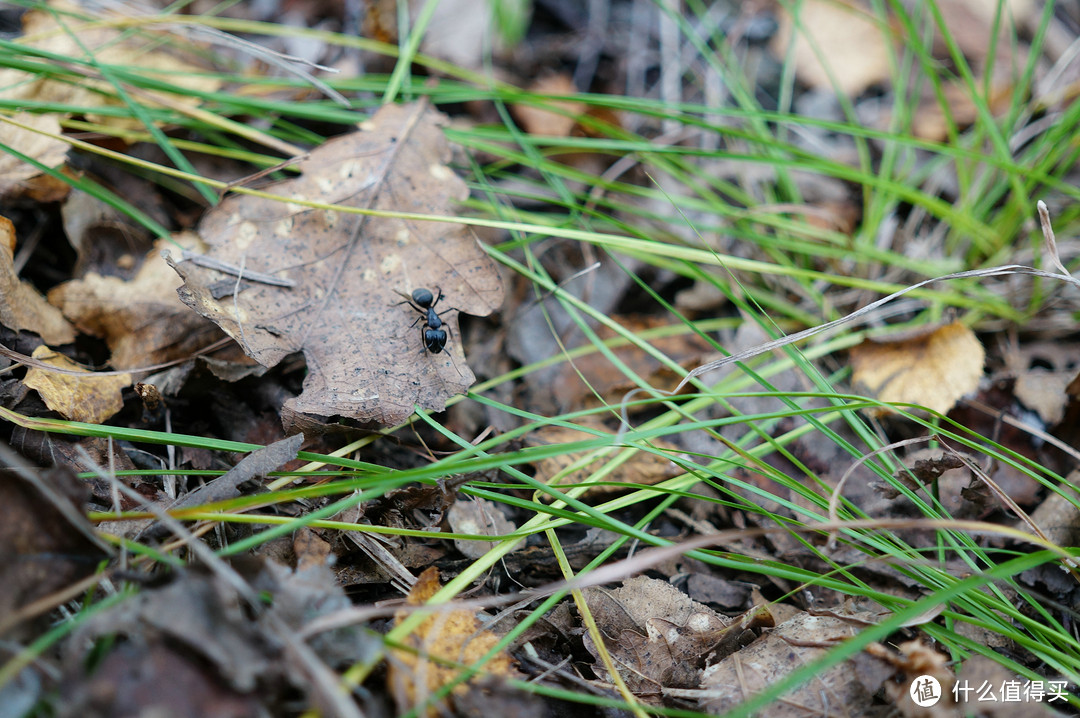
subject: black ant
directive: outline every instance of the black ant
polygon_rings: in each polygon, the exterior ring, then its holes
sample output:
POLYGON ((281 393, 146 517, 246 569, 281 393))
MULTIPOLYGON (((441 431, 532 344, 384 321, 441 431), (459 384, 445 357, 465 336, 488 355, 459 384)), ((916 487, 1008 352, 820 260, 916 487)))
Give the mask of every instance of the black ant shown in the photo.
POLYGON ((420 314, 410 327, 415 326, 421 319, 426 320, 422 330, 422 339, 425 349, 433 354, 440 354, 444 349, 448 339, 448 328, 444 328, 440 315, 453 309, 448 309, 441 313, 435 312, 435 305, 445 297, 439 288, 437 297, 429 290, 425 288, 418 288, 412 292, 411 297, 395 290, 400 295, 405 297, 405 301, 397 304, 408 304, 420 314))

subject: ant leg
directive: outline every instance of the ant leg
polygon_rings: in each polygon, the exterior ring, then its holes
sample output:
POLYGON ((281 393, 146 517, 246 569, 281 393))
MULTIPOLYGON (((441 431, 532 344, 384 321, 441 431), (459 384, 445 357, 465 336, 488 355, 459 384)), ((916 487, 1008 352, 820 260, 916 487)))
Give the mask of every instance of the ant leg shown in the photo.
MULTIPOLYGON (((463 377, 461 370, 457 367, 456 363, 453 357, 452 351, 448 350, 446 352, 447 358, 450 362, 455 371, 459 377, 463 377)), ((448 342, 452 337, 452 333, 448 325, 446 325, 445 328, 447 335, 448 342)))
POLYGON ((426 310, 420 307, 415 304, 410 300, 404 300, 391 306, 399 306, 403 304, 407 304, 416 311, 422 313, 426 313, 426 310))
POLYGON ((393 290, 394 292, 403 297, 403 301, 397 303, 391 306, 399 306, 403 304, 407 304, 416 311, 422 314, 427 311, 414 303, 411 297, 397 290, 393 290))

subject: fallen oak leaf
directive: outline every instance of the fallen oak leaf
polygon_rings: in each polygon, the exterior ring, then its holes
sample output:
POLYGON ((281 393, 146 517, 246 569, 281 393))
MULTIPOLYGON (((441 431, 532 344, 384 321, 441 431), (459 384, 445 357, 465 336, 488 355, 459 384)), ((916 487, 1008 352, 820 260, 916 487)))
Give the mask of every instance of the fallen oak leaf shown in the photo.
MULTIPOLYGON (((309 367, 302 395, 286 402, 283 414, 287 425, 324 421, 331 416, 349 417, 365 424, 390 425, 404 421, 416 405, 442 411, 448 398, 467 389, 473 381, 458 337, 457 312, 486 316, 502 302, 502 290, 495 267, 464 226, 325 210, 277 200, 245 195, 229 197, 203 218, 198 231, 208 247, 207 256, 238 269, 239 277, 190 261, 170 262, 186 283, 179 291, 182 301, 232 335, 247 354, 269 368, 291 353, 303 351, 309 367), (399 298, 423 287, 444 294, 437 313, 447 336, 445 352, 431 353, 425 346, 424 333, 430 322, 416 328, 416 310, 399 298), (246 270, 296 281, 292 288, 242 281, 246 270)), ((408 106, 385 105, 357 132, 327 141, 298 164, 302 175, 270 187, 273 195, 388 212, 449 215, 454 205, 467 197, 467 186, 445 165, 451 154, 441 130, 446 117, 419 102, 408 106)))

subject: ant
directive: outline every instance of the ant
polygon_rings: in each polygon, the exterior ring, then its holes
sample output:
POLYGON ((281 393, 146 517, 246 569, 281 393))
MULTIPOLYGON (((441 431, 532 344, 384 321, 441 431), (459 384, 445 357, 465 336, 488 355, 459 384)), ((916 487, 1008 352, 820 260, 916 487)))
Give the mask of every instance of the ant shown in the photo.
POLYGON ((398 305, 407 303, 420 314, 410 327, 414 326, 422 319, 426 321, 422 329, 422 339, 425 349, 433 354, 440 354, 444 349, 448 339, 448 328, 444 328, 440 315, 453 309, 448 309, 441 313, 435 311, 436 304, 445 297, 439 288, 437 297, 429 290, 425 288, 418 288, 413 291, 410 297, 396 290, 394 291, 404 297, 405 301, 397 303, 398 305))

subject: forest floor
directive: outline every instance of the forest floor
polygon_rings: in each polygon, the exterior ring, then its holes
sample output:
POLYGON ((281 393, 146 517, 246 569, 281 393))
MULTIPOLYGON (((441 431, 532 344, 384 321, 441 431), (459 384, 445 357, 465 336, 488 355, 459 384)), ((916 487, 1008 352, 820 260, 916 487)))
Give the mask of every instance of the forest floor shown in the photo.
POLYGON ((853 716, 1074 715, 1080 712, 1080 279, 1080 9, 1054 0, 795 1, 556 0, 191 3, 102 6, 52 1, 0 6, 0 462, 0 718, 28 716, 853 716))

